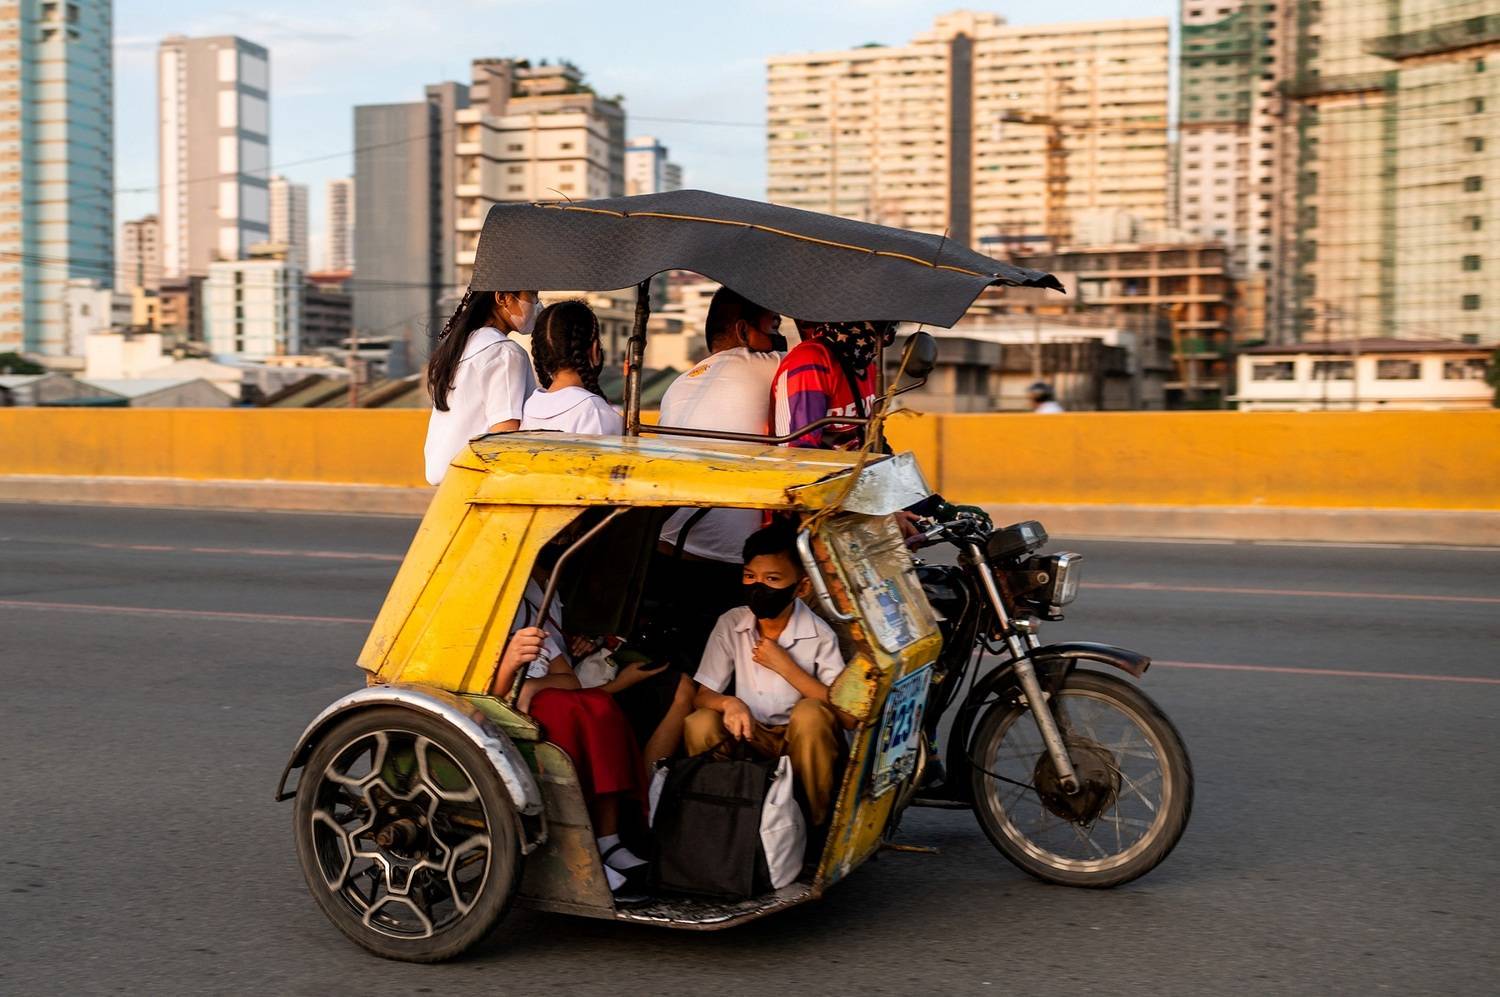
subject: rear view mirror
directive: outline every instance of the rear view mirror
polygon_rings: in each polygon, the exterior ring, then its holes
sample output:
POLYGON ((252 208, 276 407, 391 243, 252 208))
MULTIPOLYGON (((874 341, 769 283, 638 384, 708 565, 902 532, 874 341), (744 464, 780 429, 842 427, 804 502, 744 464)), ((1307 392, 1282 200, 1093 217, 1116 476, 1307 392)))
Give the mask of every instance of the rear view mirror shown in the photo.
POLYGON ((925 380, 935 368, 938 358, 938 346, 934 337, 926 332, 918 331, 907 337, 903 349, 902 369, 907 377, 920 381, 925 380))

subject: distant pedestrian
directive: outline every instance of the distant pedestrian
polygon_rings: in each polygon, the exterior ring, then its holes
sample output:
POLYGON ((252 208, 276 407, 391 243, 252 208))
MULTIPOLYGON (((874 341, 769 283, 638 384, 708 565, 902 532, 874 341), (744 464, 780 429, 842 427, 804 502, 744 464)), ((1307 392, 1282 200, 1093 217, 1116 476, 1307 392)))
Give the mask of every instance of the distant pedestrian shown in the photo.
POLYGON ((427 368, 427 387, 433 403, 424 450, 427 481, 438 486, 454 458, 470 440, 486 433, 511 432, 519 429, 525 403, 537 387, 526 349, 510 338, 509 333, 530 334, 538 313, 538 292, 528 290, 513 292, 466 292, 438 339, 427 368))
POLYGON ((1062 413, 1066 411, 1062 405, 1056 401, 1052 387, 1047 382, 1039 381, 1032 384, 1028 390, 1033 412, 1039 414, 1053 414, 1062 413))

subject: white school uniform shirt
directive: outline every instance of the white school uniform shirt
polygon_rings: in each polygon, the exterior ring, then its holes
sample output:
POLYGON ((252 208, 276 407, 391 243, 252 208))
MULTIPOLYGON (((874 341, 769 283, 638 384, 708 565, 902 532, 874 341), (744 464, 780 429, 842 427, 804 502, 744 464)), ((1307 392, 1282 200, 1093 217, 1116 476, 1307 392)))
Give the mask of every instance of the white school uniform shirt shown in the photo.
POLYGON ((439 411, 435 406, 430 415, 424 451, 427 479, 432 486, 440 484, 450 464, 470 440, 487 432, 490 426, 522 417, 525 401, 537 388, 529 356, 523 347, 495 328, 486 327, 472 332, 455 372, 453 387, 447 398, 448 411, 439 411))
POLYGON ((550 430, 581 435, 623 435, 624 425, 622 417, 605 399, 582 387, 570 386, 549 391, 538 390, 526 401, 520 427, 522 431, 537 430, 550 430))
MULTIPOLYGON (((722 614, 711 635, 695 678, 699 685, 721 694, 734 678, 734 696, 744 702, 755 719, 768 726, 780 726, 789 723, 791 710, 803 696, 781 676, 755 661, 752 656, 758 633, 753 612, 747 607, 739 607, 722 614)), ((829 686, 846 667, 837 638, 831 627, 797 598, 787 626, 777 641, 803 670, 829 686)))
MULTIPOLYGON (((707 429, 752 434, 766 434, 769 425, 771 385, 783 355, 775 352, 754 352, 743 346, 712 354, 680 376, 669 387, 661 400, 659 425, 707 429)), ((697 557, 736 564, 740 563, 745 540, 762 525, 762 515, 758 510, 716 509, 707 512, 691 529, 682 550, 697 557)), ((665 524, 659 538, 675 546, 685 522, 699 510, 690 508, 677 511, 665 524)))

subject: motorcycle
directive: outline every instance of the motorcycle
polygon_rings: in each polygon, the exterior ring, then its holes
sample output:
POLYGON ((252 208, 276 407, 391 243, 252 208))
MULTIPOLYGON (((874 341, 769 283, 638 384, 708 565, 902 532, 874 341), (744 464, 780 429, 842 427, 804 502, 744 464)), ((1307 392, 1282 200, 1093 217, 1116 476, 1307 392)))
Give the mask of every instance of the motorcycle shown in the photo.
POLYGON ((1106 889, 1138 878, 1163 861, 1180 839, 1191 813, 1193 777, 1189 755, 1174 725, 1156 703, 1129 680, 1082 665, 1106 665, 1139 680, 1151 665, 1148 656, 1105 644, 1078 642, 1042 644, 1040 623, 1059 620, 1079 591, 1081 554, 1041 552, 1049 540, 1041 524, 1031 520, 994 530, 986 516, 945 506, 908 545, 921 550, 943 544, 957 553, 956 564, 917 563, 916 574, 938 617, 944 643, 930 686, 923 723, 928 769, 909 802, 917 806, 971 807, 992 843, 1010 861, 1036 878, 1063 885, 1106 889), (941 725, 957 702, 945 750, 939 751, 941 725))

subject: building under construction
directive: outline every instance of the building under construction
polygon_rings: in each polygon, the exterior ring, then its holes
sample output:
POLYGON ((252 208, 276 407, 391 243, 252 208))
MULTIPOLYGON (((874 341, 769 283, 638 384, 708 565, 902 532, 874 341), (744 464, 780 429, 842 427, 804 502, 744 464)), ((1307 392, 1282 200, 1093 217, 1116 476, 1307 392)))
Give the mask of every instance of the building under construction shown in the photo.
POLYGON ((1363 337, 1447 337, 1483 343, 1500 342, 1500 324, 1489 316, 1500 302, 1500 19, 1493 0, 1315 0, 1301 3, 1183 0, 1182 12, 1179 216, 1188 232, 1228 242, 1246 294, 1264 301, 1263 330, 1243 328, 1240 337, 1287 341, 1363 337))

